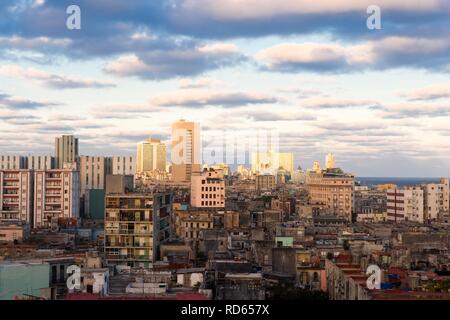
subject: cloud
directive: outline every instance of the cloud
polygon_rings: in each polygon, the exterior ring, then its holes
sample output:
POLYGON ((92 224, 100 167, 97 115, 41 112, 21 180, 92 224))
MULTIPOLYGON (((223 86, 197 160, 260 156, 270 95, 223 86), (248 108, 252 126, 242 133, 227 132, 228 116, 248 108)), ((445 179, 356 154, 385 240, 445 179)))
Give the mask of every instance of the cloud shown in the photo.
POLYGON ((301 106, 306 108, 317 109, 345 108, 354 107, 367 106, 371 107, 378 106, 378 103, 374 101, 368 100, 343 99, 329 97, 316 97, 305 99, 301 101, 301 106))
POLYGON ((162 94, 151 99, 151 103, 158 106, 176 106, 199 107, 210 105, 226 107, 235 107, 253 104, 266 104, 279 102, 277 98, 263 93, 257 92, 212 91, 194 90, 179 90, 179 91, 162 94))
POLYGON ((153 113, 162 113, 165 109, 161 107, 148 105, 144 104, 140 105, 130 105, 124 104, 122 105, 110 105, 102 106, 91 108, 91 113, 95 118, 100 119, 132 119, 145 117, 149 117, 153 113))
POLYGON ((443 98, 450 98, 450 85, 444 84, 437 84, 414 90, 410 92, 400 94, 400 96, 404 97, 411 101, 418 101, 435 100, 443 98))
POLYGON ((429 38, 431 39, 408 37, 387 37, 382 39, 347 46, 334 43, 283 43, 262 50, 255 54, 255 58, 265 70, 281 72, 292 72, 307 71, 324 72, 355 71, 369 69, 381 70, 406 66, 427 69, 449 68, 450 64, 448 57, 450 53, 450 38, 429 38), (424 55, 428 59, 423 59, 424 55))
POLYGON ((201 77, 203 78, 193 79, 182 79, 178 81, 179 87, 179 88, 184 89, 194 89, 210 87, 222 87, 222 88, 228 85, 226 82, 220 80, 214 79, 207 77, 201 77))
POLYGON ((297 34, 331 32, 341 35, 356 37, 366 37, 370 31, 366 27, 366 9, 371 5, 377 4, 382 9, 383 25, 388 26, 387 32, 399 35, 404 34, 414 34, 416 30, 423 33, 429 32, 429 28, 419 28, 418 24, 434 28, 444 26, 448 20, 450 9, 450 5, 447 0, 415 1, 382 0, 375 3, 371 0, 350 1, 330 0, 315 1, 303 0, 249 0, 245 1, 225 0, 220 2, 213 0, 176 0, 167 13, 168 19, 165 23, 166 28, 174 32, 208 38, 232 38, 238 36, 251 37, 280 34, 297 34))
MULTIPOLYGON (((347 1, 333 0, 322 0, 317 2, 313 2, 308 0, 248 0, 244 1, 224 0, 218 2, 214 0, 185 0, 183 1, 178 1, 181 10, 192 12, 196 12, 200 15, 207 15, 215 19, 236 21, 259 18, 270 18, 278 16, 283 16, 295 14, 333 14, 347 12, 365 12, 368 7, 374 4, 372 0, 347 1)), ((375 3, 384 10, 398 10, 410 12, 438 12, 441 10, 449 9, 450 5, 445 0, 415 1, 380 0, 375 3)))
POLYGON ((4 108, 0 108, 0 120, 7 120, 9 124, 13 121, 34 121, 39 118, 34 116, 26 114, 22 114, 22 113, 4 108))
POLYGON ((100 81, 89 79, 85 79, 76 77, 55 75, 42 70, 40 70, 33 68, 24 68, 14 65, 4 65, 0 67, 0 76, 30 80, 35 81, 41 85, 56 89, 66 89, 89 88, 102 88, 115 87, 114 83, 107 81, 100 81))
POLYGON ((256 112, 248 114, 247 115, 251 120, 256 121, 310 121, 315 120, 318 118, 314 115, 309 114, 303 113, 305 114, 293 113, 280 113, 270 112, 258 111, 260 112, 256 112))
POLYGON ((412 102, 408 103, 401 103, 388 105, 381 108, 380 115, 385 118, 391 118, 395 119, 400 118, 408 118, 421 116, 436 117, 441 117, 450 115, 450 103, 415 103, 412 102))
POLYGON ((52 102, 39 102, 20 97, 8 95, 10 94, 0 93, 0 105, 9 109, 36 109, 46 107, 59 105, 59 104, 52 102))
POLYGON ((134 76, 144 79, 166 79, 183 76, 193 76, 201 74, 207 71, 218 69, 229 66, 235 65, 245 60, 244 55, 240 53, 237 47, 232 44, 219 44, 221 43, 192 48, 177 48, 167 51, 158 50, 145 52, 137 54, 124 55, 106 65, 104 71, 121 77, 134 76))

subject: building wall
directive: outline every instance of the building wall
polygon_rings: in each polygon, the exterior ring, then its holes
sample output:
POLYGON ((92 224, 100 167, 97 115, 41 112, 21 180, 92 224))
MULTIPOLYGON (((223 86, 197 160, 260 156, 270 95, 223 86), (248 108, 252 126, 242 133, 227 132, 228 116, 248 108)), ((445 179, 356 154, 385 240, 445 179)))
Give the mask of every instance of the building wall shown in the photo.
POLYGON ((76 162, 78 157, 78 139, 71 135, 63 135, 60 137, 55 137, 55 164, 56 168, 62 169, 64 167, 64 163, 68 162, 71 163, 76 162))
POLYGON ((27 167, 26 163, 27 159, 25 157, 18 155, 1 155, 0 158, 0 170, 12 170, 26 169, 27 167))
POLYGON ((98 190, 91 189, 93 190, 87 190, 85 200, 85 213, 89 218, 93 219, 102 220, 104 219, 105 205, 105 190, 102 189, 98 190))
POLYGON ((49 277, 49 263, 0 263, 0 300, 13 300, 15 297, 20 298, 30 298, 26 295, 41 297, 41 296, 46 297, 48 293, 50 280, 49 277))
POLYGON ((13 221, 14 222, 25 222, 31 224, 32 222, 33 198, 33 174, 31 170, 22 169, 24 170, 4 170, 0 171, 0 221, 5 222, 13 221))
POLYGON ((33 227, 50 227, 52 218, 79 218, 80 198, 79 191, 80 186, 79 177, 79 172, 74 169, 55 169, 53 170, 38 170, 34 172, 34 216, 33 227))
POLYGON ((27 238, 29 230, 25 230, 25 226, 11 225, 0 225, 0 242, 4 241, 7 242, 12 242, 16 240, 21 242, 22 241, 27 238))
POLYGON ((156 139, 148 139, 137 144, 136 167, 136 172, 139 173, 149 172, 154 170, 165 171, 166 169, 166 147, 160 140, 156 139))
POLYGON ((441 183, 439 184, 428 184, 423 186, 424 198, 424 211, 426 219, 431 220, 437 220, 440 218, 440 214, 445 212, 448 213, 449 211, 449 189, 448 184, 441 183))
POLYGON ((198 123, 183 121, 185 120, 180 120, 172 125, 172 180, 176 182, 190 181, 192 173, 195 172, 200 171, 201 166, 200 145, 200 128, 198 123))
POLYGON ((344 174, 330 174, 326 172, 314 173, 316 172, 310 172, 308 176, 308 188, 311 204, 317 205, 328 212, 337 216, 345 217, 349 220, 351 220, 353 207, 353 196, 354 178, 352 175, 344 174))
POLYGON ((28 169, 41 170, 45 170, 54 169, 55 167, 55 159, 53 156, 47 155, 39 155, 33 156, 35 155, 29 155, 27 159, 27 167, 28 169))
POLYGON ((223 172, 222 170, 207 169, 201 172, 194 173, 191 178, 191 206, 194 207, 204 208, 208 207, 215 208, 225 208, 225 184, 223 172))
POLYGON ((112 160, 110 157, 88 156, 80 156, 80 183, 81 189, 80 195, 84 197, 86 190, 95 189, 105 189, 105 183, 106 175, 111 173, 112 169, 112 160))
POLYGON ((414 221, 422 223, 424 222, 424 192, 418 187, 408 187, 401 189, 391 189, 387 190, 387 220, 393 222, 399 222, 407 220, 410 221, 414 221))
POLYGON ((276 185, 276 177, 273 175, 257 175, 255 179, 256 181, 256 190, 260 192, 263 191, 272 191, 273 187, 274 189, 276 185))
POLYGON ((171 214, 172 204, 172 193, 159 193, 157 194, 148 194, 106 195, 105 224, 105 245, 106 263, 109 265, 126 265, 134 267, 149 267, 151 263, 158 259, 159 252, 159 245, 167 240, 170 236, 169 229, 169 219, 171 214))
POLYGON ((293 153, 279 153, 271 151, 266 152, 252 153, 252 173, 269 174, 275 174, 280 167, 288 171, 292 175, 294 171, 294 158, 293 153))
POLYGON ((112 159, 112 174, 117 175, 134 175, 136 172, 136 161, 135 157, 131 156, 113 156, 112 159))

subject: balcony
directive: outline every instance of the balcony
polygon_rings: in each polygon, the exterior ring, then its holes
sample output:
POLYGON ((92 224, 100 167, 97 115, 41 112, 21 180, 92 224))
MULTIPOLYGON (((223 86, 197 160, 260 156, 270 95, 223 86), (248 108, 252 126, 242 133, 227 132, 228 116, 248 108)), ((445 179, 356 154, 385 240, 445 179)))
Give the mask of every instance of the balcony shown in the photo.
POLYGON ((19 184, 5 184, 4 183, 3 188, 8 189, 15 189, 19 188, 19 184))

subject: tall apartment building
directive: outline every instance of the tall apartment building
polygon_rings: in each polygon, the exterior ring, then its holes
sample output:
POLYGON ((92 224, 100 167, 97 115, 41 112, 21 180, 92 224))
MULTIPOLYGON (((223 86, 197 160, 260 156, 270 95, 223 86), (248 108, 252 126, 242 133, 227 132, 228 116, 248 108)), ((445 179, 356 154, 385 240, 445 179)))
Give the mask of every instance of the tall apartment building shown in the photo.
POLYGON ((0 222, 24 222, 32 224, 33 208, 33 172, 30 170, 23 169, 21 170, 0 170, 0 222))
POLYGON ((256 189, 259 192, 263 192, 272 191, 276 186, 276 175, 263 174, 262 175, 258 175, 255 177, 256 189))
POLYGON ((106 174, 111 174, 112 170, 112 159, 108 157, 98 156, 81 156, 79 159, 80 167, 79 165, 80 175, 80 196, 84 196, 87 190, 96 189, 105 189, 106 174))
POLYGON ((205 208, 225 208, 225 183, 223 170, 216 170, 212 169, 205 169, 200 172, 194 172, 191 177, 191 198, 190 202, 192 207, 205 208))
POLYGON ((64 169, 40 170, 34 171, 34 214, 33 225, 35 228, 44 227, 50 227, 53 219, 62 218, 79 218, 80 197, 79 192, 80 185, 79 171, 77 171, 74 165, 66 165, 64 169))
POLYGON ((148 140, 142 141, 137 144, 136 167, 136 172, 139 173, 149 172, 154 170, 165 171, 166 169, 166 146, 161 141, 157 139, 149 138, 148 140))
POLYGON ((339 167, 334 169, 324 170, 320 172, 309 172, 307 182, 310 199, 311 204, 318 207, 327 213, 342 217, 344 217, 350 221, 352 218, 353 198, 354 180, 354 176, 350 174, 344 173, 339 167))
POLYGON ((115 175, 135 175, 136 171, 136 159, 132 156, 113 156, 112 159, 112 174, 115 175))
POLYGON ((424 193, 424 209, 425 219, 432 221, 440 220, 443 214, 449 214, 449 206, 450 196, 449 187, 449 183, 448 179, 441 179, 440 184, 427 184, 422 186, 424 193))
POLYGON ((45 170, 54 169, 56 168, 55 161, 55 157, 48 155, 31 155, 27 157, 27 167, 28 169, 37 170, 45 170))
POLYGON ((294 158, 293 153, 280 153, 269 150, 268 152, 264 152, 252 153, 252 172, 262 174, 275 174, 281 168, 287 171, 292 175, 294 171, 294 158))
POLYGON ((0 158, 0 170, 13 170, 26 169, 27 167, 27 161, 26 157, 18 155, 1 155, 0 158))
POLYGON ((172 166, 172 180, 176 182, 190 182, 192 173, 200 171, 201 169, 200 140, 200 128, 198 123, 184 121, 184 119, 172 124, 172 150, 171 154, 172 166))
POLYGON ((412 221, 423 223, 425 218, 424 213, 424 191, 419 187, 406 187, 402 189, 391 189, 387 190, 387 220, 391 222, 412 221))
POLYGON ((105 223, 105 252, 107 265, 122 265, 136 267, 148 267, 159 258, 159 245, 163 243, 170 237, 169 223, 172 207, 173 197, 171 193, 156 193, 154 194, 127 194, 115 195, 111 194, 106 196, 105 223))
POLYGON ((78 138, 76 138, 72 135, 63 135, 60 137, 55 137, 55 167, 61 170, 64 166, 64 163, 72 163, 77 161, 78 157, 78 138))

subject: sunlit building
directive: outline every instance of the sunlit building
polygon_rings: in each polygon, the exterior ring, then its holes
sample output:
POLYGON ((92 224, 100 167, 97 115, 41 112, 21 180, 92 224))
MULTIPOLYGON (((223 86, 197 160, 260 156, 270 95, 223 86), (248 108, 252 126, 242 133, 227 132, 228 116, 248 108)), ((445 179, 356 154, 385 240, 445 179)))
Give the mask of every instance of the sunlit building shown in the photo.
POLYGON ((294 158, 293 153, 280 153, 270 150, 267 152, 262 152, 252 153, 252 172, 262 174, 276 174, 277 170, 282 169, 286 170, 292 175, 294 171, 294 158))
POLYGON ((186 122, 185 120, 181 120, 172 124, 172 149, 171 153, 172 161, 172 181, 179 182, 190 181, 192 173, 197 172, 201 170, 200 145, 200 128, 198 123, 190 122, 186 122))
POLYGON ((166 167, 166 146, 158 139, 150 138, 137 144, 136 167, 136 173, 141 173, 155 171, 153 170, 165 171, 166 167))
POLYGON ((318 207, 327 213, 332 214, 336 216, 343 217, 350 221, 352 218, 353 198, 354 178, 353 174, 344 173, 339 167, 334 169, 326 170, 319 172, 309 172, 308 177, 308 188, 311 204, 318 207))
POLYGON ((216 170, 212 169, 205 169, 201 172, 193 172, 191 179, 191 206, 201 208, 225 208, 225 184, 223 170, 216 170))

